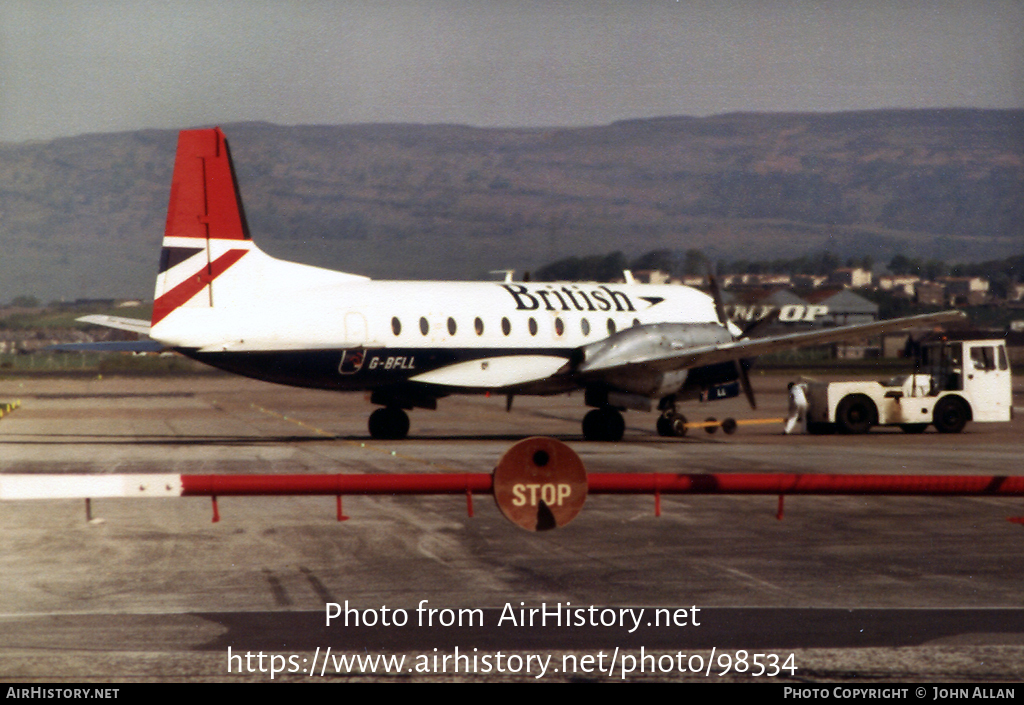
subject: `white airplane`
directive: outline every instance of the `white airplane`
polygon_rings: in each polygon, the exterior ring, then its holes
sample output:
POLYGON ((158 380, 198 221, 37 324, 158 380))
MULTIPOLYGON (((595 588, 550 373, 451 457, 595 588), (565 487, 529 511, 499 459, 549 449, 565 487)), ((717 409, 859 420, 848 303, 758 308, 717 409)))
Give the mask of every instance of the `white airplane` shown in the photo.
POLYGON ((337 390, 371 390, 371 403, 381 406, 368 417, 371 437, 401 439, 409 433, 408 409, 436 407, 437 399, 456 393, 499 393, 505 395, 547 395, 583 389, 590 410, 583 420, 583 435, 590 440, 619 441, 625 428, 621 410, 661 410, 656 429, 665 437, 685 433, 685 420, 677 407, 683 400, 728 398, 744 391, 754 406, 744 360, 769 352, 868 336, 962 317, 956 311, 751 340, 725 318, 716 286, 711 296, 687 286, 593 283, 385 281, 279 260, 262 252, 251 239, 224 133, 218 128, 180 132, 151 321, 92 315, 81 320, 145 334, 162 345, 210 365, 253 378, 295 386, 337 390))

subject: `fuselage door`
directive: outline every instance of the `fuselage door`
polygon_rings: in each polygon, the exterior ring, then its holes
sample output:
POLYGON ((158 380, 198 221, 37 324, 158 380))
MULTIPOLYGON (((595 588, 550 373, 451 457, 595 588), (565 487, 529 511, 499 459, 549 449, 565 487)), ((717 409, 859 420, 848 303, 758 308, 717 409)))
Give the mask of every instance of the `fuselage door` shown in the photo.
POLYGON ((365 317, 362 313, 354 312, 347 312, 344 320, 345 328, 345 347, 350 348, 364 346, 367 340, 367 325, 365 317))

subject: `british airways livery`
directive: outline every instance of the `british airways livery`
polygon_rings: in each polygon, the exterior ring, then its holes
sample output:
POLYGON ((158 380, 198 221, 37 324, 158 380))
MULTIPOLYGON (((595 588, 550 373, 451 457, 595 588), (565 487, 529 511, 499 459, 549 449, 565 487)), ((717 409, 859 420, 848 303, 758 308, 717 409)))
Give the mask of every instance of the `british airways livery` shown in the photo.
POLYGON ((436 408, 437 400, 453 393, 498 393, 506 395, 554 394, 583 389, 586 405, 594 407, 582 420, 586 439, 618 441, 624 433, 622 410, 661 411, 655 428, 665 437, 686 432, 678 403, 694 399, 713 400, 745 393, 754 405, 744 361, 767 352, 866 336, 960 317, 956 311, 751 340, 725 319, 720 295, 712 282, 712 295, 678 285, 567 283, 374 281, 366 277, 279 260, 262 252, 251 239, 226 140, 219 128, 180 132, 151 322, 94 315, 82 320, 147 334, 165 347, 224 370, 281 384, 335 390, 370 390, 372 403, 380 407, 369 416, 369 432, 375 438, 404 438, 409 431, 408 409, 436 408))

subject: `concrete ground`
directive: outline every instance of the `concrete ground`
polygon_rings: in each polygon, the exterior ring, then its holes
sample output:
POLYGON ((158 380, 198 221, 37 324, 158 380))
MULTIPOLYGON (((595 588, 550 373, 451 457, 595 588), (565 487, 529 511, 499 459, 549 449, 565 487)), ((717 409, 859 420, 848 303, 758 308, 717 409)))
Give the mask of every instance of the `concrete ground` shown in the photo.
MULTIPOLYGON (((788 497, 779 522, 776 497, 664 496, 656 518, 653 497, 594 496, 569 527, 535 535, 507 523, 489 497, 476 497, 471 519, 463 497, 346 497, 347 522, 337 522, 333 497, 219 498, 220 523, 211 523, 211 503, 205 498, 93 500, 89 523, 81 499, 0 502, 0 681, 103 682, 271 680, 346 680, 746 680, 792 684, 825 681, 1016 681, 1024 677, 1023 527, 1006 519, 1024 514, 1021 498, 788 497), (346 604, 377 625, 325 624, 325 603, 346 604), (374 674, 339 659, 357 655, 406 657, 387 674, 382 661, 374 674), (550 612, 546 626, 518 624, 543 605, 550 612), (408 624, 381 626, 385 610, 405 610, 408 624)), ((783 436, 780 422, 743 426, 732 436, 693 430, 684 438, 664 439, 654 433, 655 414, 627 413, 627 436, 620 444, 585 442, 580 432, 582 397, 518 398, 509 414, 503 398, 457 397, 441 400, 438 411, 414 411, 410 437, 402 441, 371 441, 365 429, 370 406, 362 396, 290 389, 224 375, 156 379, 107 378, 92 380, 12 379, 0 381, 0 402, 20 398, 22 407, 0 420, 0 473, 240 473, 489 472, 512 443, 531 435, 551 435, 571 445, 591 472, 773 472, 991 475, 1024 473, 1024 412, 1018 388, 1016 421, 997 425, 970 424, 962 435, 878 430, 866 436, 783 436)), ((752 412, 741 399, 687 407, 689 418, 774 419, 786 413, 785 374, 755 375, 759 409, 752 412)))

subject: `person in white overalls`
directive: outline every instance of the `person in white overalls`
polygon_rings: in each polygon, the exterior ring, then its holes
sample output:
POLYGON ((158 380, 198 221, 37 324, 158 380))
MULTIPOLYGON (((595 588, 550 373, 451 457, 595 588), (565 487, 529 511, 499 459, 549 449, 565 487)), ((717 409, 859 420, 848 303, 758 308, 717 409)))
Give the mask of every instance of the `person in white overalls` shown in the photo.
POLYGON ((801 433, 807 433, 807 413, 809 406, 807 398, 807 385, 804 383, 796 383, 790 382, 788 386, 789 394, 789 416, 786 421, 784 431, 786 435, 793 433, 799 423, 801 433))

